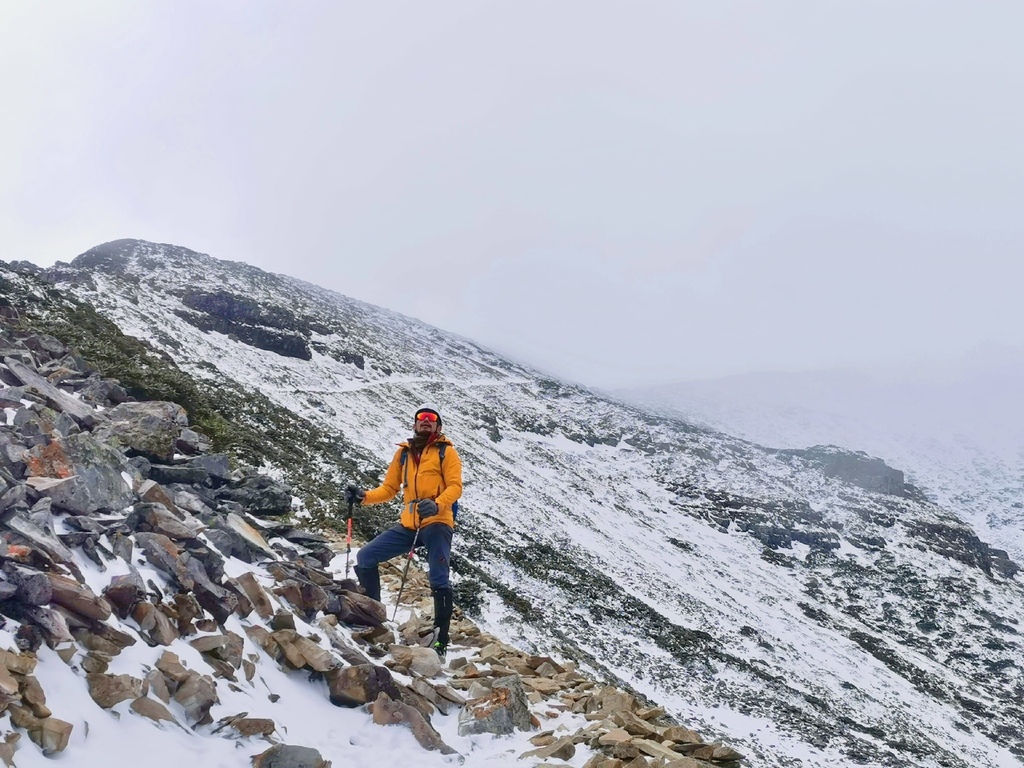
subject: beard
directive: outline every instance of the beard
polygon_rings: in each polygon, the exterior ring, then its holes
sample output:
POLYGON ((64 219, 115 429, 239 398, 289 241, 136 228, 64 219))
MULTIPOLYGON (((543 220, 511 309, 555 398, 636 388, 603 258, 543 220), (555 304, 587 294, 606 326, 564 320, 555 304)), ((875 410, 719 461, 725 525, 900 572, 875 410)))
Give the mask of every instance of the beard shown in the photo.
POLYGON ((424 447, 426 446, 432 435, 432 433, 418 433, 417 431, 409 441, 410 448, 415 452, 421 452, 424 447))

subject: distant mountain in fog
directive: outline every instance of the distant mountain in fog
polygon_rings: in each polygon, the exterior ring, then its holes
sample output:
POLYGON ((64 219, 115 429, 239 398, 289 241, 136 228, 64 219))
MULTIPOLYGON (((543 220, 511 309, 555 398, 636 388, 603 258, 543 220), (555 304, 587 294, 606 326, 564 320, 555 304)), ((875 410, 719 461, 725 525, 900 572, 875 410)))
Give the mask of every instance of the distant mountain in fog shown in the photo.
POLYGON ((936 501, 955 510, 990 541, 1009 550, 1018 560, 1024 557, 1024 399, 1024 350, 990 348, 951 364, 893 370, 844 370, 798 373, 758 373, 617 391, 619 396, 770 447, 803 447, 820 444, 833 444, 870 453, 907 472, 909 480, 936 501))

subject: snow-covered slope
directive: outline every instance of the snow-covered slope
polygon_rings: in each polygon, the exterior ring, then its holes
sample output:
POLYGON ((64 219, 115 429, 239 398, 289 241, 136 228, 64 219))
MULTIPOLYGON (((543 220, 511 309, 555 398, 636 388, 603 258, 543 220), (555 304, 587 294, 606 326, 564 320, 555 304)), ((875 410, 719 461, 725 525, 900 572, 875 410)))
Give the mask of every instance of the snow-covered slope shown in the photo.
POLYGON ((548 378, 453 335, 309 284, 170 246, 119 240, 49 270, 49 278, 113 319, 124 331, 151 342, 199 379, 239 381, 337 435, 354 456, 374 456, 362 469, 378 473, 408 430, 410 413, 425 400, 439 405, 466 466, 465 506, 455 547, 465 563, 463 578, 481 583, 488 630, 577 660, 601 673, 624 681, 686 721, 722 735, 762 766, 906 765, 927 766, 1019 765, 1024 751, 1019 617, 1024 611, 1024 597, 1014 564, 979 540, 950 507, 929 503, 912 486, 887 493, 868 491, 879 468, 852 454, 770 450, 675 418, 660 416, 548 378))
POLYGON ((845 371, 793 374, 753 374, 722 379, 686 382, 620 392, 619 396, 764 445, 795 448, 818 444, 832 444, 868 452, 906 471, 909 479, 937 503, 955 512, 992 544, 1008 550, 1015 560, 1024 562, 1024 400, 1024 358, 1018 350, 992 349, 972 355, 955 364, 915 368, 911 370, 845 371))

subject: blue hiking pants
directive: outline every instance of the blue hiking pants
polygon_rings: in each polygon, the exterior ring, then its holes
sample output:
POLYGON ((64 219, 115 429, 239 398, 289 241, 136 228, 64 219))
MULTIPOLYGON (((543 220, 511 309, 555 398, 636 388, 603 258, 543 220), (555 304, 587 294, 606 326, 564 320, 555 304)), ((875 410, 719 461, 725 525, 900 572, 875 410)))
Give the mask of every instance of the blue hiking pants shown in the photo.
MULTIPOLYGON (((360 584, 366 591, 367 596, 380 601, 380 590, 379 563, 400 555, 408 553, 416 536, 416 530, 397 525, 380 534, 358 552, 355 571, 360 584)), ((429 582, 433 591, 445 590, 450 591, 449 576, 449 565, 453 528, 443 523, 436 523, 420 527, 417 544, 422 543, 428 550, 429 582)))

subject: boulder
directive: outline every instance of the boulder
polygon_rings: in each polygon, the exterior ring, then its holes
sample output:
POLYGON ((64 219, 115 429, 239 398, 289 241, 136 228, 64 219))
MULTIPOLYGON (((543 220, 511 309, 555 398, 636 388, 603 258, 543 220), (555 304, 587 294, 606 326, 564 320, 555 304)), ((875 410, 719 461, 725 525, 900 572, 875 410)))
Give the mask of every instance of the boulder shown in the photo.
POLYGON ((164 704, 160 702, 149 698, 141 697, 134 700, 130 706, 131 710, 155 722, 164 721, 177 722, 164 704))
POLYGON ((252 757, 252 768, 331 768, 331 762, 324 759, 317 750, 306 747, 278 744, 263 752, 252 757))
POLYGON ((101 440, 115 439, 122 445, 134 451, 155 459, 166 461, 174 456, 176 442, 181 432, 188 424, 187 416, 183 408, 175 403, 155 401, 122 403, 105 413, 106 419, 95 431, 96 437, 101 440))
POLYGON ((138 698, 142 695, 143 681, 126 674, 116 675, 90 673, 86 677, 90 695, 99 706, 105 709, 109 709, 121 701, 138 698))
POLYGON ((455 750, 446 744, 437 732, 417 709, 400 701, 394 700, 382 691, 374 701, 371 711, 374 723, 380 725, 404 725, 410 729, 419 744, 428 751, 437 751, 445 755, 457 754, 455 750))
POLYGON ((529 758, 571 760, 575 755, 576 748, 572 736, 566 736, 556 741, 550 745, 544 746, 537 749, 531 750, 520 755, 520 759, 529 758))
POLYGON ((206 528, 203 524, 184 511, 174 515, 169 508, 162 503, 142 503, 136 504, 126 523, 131 529, 161 534, 173 540, 187 540, 194 539, 206 528))
POLYGON ((350 626, 365 626, 380 627, 387 621, 387 610, 382 603, 367 596, 353 591, 345 591, 340 598, 340 605, 336 613, 338 620, 350 626))
POLYGON ((530 730, 533 726, 527 695, 520 679, 516 674, 496 679, 492 683, 491 692, 486 696, 468 701, 466 707, 460 712, 458 730, 460 736, 465 736, 486 733, 501 735, 512 734, 515 729, 530 730))
POLYGON ((185 709, 186 717, 192 725, 206 725, 213 721, 208 712, 212 706, 219 701, 214 680, 210 677, 201 675, 194 671, 188 671, 188 676, 175 692, 173 696, 174 700, 185 709))
POLYGON ((384 667, 368 664, 362 664, 333 670, 327 674, 331 703, 337 706, 355 707, 375 701, 381 693, 385 693, 393 700, 401 700, 401 693, 389 670, 384 667))
POLYGON ((52 603, 65 607, 81 616, 101 622, 109 618, 112 612, 111 604, 103 597, 98 596, 87 586, 73 579, 53 573, 45 573, 46 577, 49 581, 52 593, 52 603))
POLYGON ((103 595, 112 604, 120 619, 127 618, 136 604, 146 599, 146 588, 141 576, 134 566, 129 566, 130 573, 113 577, 110 584, 103 591, 103 595))
POLYGON ((17 727, 26 729, 31 740, 38 745, 45 756, 49 756, 61 752, 67 747, 73 728, 72 724, 54 717, 40 718, 36 717, 28 708, 13 704, 8 707, 11 717, 11 722, 17 727))
POLYGON ((123 510, 135 501, 132 483, 125 479, 131 477, 130 467, 121 453, 86 434, 77 434, 52 440, 48 445, 33 447, 25 456, 28 476, 61 479, 65 481, 38 490, 41 494, 52 499, 54 505, 73 514, 93 514, 98 512, 123 510))
POLYGON ((291 510, 292 493, 291 489, 265 475, 250 475, 238 487, 221 489, 217 494, 217 498, 238 503, 250 514, 260 517, 270 517, 288 514, 291 510))
POLYGON ((413 647, 400 645, 391 645, 388 650, 396 662, 414 673, 424 677, 431 677, 440 674, 442 667, 440 659, 432 649, 417 646, 413 647))

